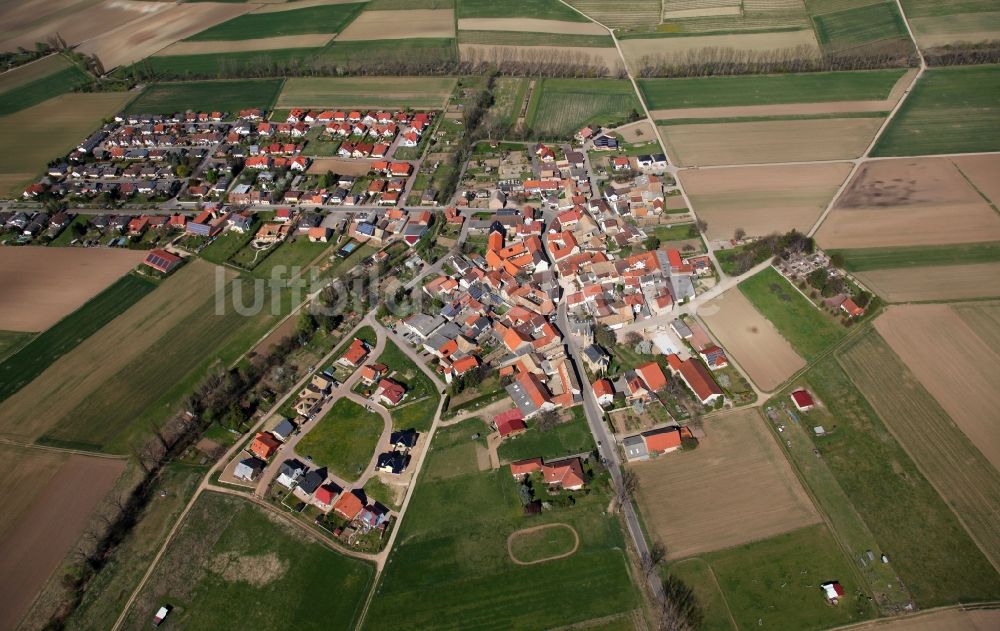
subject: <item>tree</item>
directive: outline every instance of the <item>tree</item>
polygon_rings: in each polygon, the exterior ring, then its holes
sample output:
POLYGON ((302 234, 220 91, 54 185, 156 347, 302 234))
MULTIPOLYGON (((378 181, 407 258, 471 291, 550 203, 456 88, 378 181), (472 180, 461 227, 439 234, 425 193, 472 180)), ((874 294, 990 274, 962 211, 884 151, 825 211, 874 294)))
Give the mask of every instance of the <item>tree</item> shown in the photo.
POLYGON ((593 331, 594 331, 594 339, 599 345, 609 349, 614 347, 617 342, 615 334, 608 326, 600 323, 595 323, 593 331))
POLYGON ((625 469, 622 473, 622 484, 616 490, 616 500, 619 506, 623 506, 631 500, 638 488, 638 476, 630 469, 625 469))
POLYGON ((807 280, 810 285, 821 291, 826 287, 829 281, 829 275, 825 267, 811 271, 807 276, 807 280))
POLYGON ((692 590, 677 577, 671 575, 662 580, 662 595, 658 596, 657 611, 657 627, 662 631, 693 631, 701 627, 703 619, 703 615, 692 590))
POLYGON ((537 423, 538 430, 541 432, 547 432, 554 428, 558 423, 559 419, 556 410, 546 410, 540 414, 537 423))
POLYGON ((647 251, 653 251, 658 249, 660 245, 660 240, 655 236, 651 234, 644 242, 644 246, 647 251))
POLYGON ((696 224, 699 232, 703 234, 707 232, 708 226, 708 222, 703 219, 698 219, 696 224))
POLYGON ((736 241, 742 241, 746 235, 746 231, 741 227, 734 229, 734 234, 733 239, 736 241))
POLYGON ((870 302, 871 298, 871 294, 865 291, 859 291, 853 298, 854 301, 858 306, 863 308, 867 307, 870 302))
POLYGON ((651 547, 648 553, 644 554, 641 563, 644 574, 647 580, 662 562, 665 560, 667 551, 665 545, 659 541, 655 541, 651 547))
POLYGON ((830 255, 830 261, 832 266, 839 268, 843 268, 845 262, 843 254, 836 252, 830 255))
POLYGON ((180 164, 175 168, 175 172, 178 177, 183 178, 187 177, 190 173, 190 168, 185 164, 180 164))

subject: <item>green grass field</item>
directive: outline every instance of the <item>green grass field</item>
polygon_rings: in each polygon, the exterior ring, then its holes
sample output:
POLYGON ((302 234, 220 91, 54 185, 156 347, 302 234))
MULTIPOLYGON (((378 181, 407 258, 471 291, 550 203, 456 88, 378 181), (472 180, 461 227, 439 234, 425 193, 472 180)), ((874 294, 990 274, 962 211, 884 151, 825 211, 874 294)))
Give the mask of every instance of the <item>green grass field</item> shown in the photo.
POLYGON ((606 48, 615 47, 612 38, 608 35, 560 34, 517 31, 495 31, 463 30, 458 32, 458 43, 465 43, 504 46, 549 46, 606 48))
POLYGON ((576 413, 573 419, 559 424, 545 433, 536 427, 530 427, 535 423, 529 423, 529 430, 523 434, 506 440, 498 449, 498 455, 503 463, 541 456, 546 461, 569 455, 593 451, 595 447, 593 436, 583 414, 576 413))
MULTIPOLYGON (((881 420, 851 382, 848 375, 833 357, 826 357, 803 376, 810 389, 824 405, 809 413, 809 424, 823 424, 829 432, 821 438, 805 432, 813 445, 802 451, 802 458, 814 459, 812 448, 818 450, 821 458, 879 545, 877 552, 885 552, 919 607, 924 608, 966 602, 997 599, 1000 595, 1000 578, 960 524, 951 510, 888 431, 881 420)), ((854 549, 857 555, 864 549, 854 549)))
POLYGON ((418 59, 431 63, 458 60, 458 48, 455 38, 405 38, 404 39, 361 41, 333 41, 316 56, 316 63, 338 67, 343 66, 350 68, 354 65, 369 67, 380 62, 390 63, 418 59))
POLYGON ((538 81, 527 111, 526 123, 539 137, 568 137, 586 124, 609 124, 625 122, 641 108, 629 81, 609 79, 543 79, 538 81))
POLYGON ((391 378, 407 386, 406 398, 398 406, 390 408, 394 429, 413 428, 421 432, 429 430, 440 400, 440 395, 435 385, 425 373, 391 340, 387 340, 385 348, 378 361, 384 364, 392 371, 398 371, 391 378))
POLYGON ((989 12, 997 10, 996 3, 992 0, 951 0, 947 2, 941 2, 937 0, 902 0, 902 4, 908 17, 935 17, 951 15, 957 13, 968 13, 989 12))
POLYGON ((72 91, 76 87, 88 83, 92 78, 74 64, 48 75, 0 93, 0 116, 10 114, 27 108, 64 93, 72 91))
POLYGON ((651 110, 659 109, 800 103, 864 100, 881 100, 887 98, 892 88, 905 71, 901 69, 848 72, 831 72, 767 75, 728 76, 664 79, 639 79, 638 84, 644 99, 651 110))
POLYGON ((289 4, 290 10, 277 12, 248 13, 211 27, 190 37, 185 41, 240 40, 319 33, 338 33, 357 16, 365 5, 364 3, 351 3, 316 6, 296 9, 289 4))
MULTIPOLYGON (((771 538, 703 555, 699 558, 709 565, 717 578, 729 609, 739 628, 771 627, 803 630, 828 628, 861 621, 873 617, 875 612, 854 576, 854 571, 825 525, 819 524, 771 538), (841 603, 835 607, 828 606, 819 584, 828 580, 838 580, 847 592, 841 603)), ((715 628, 726 628, 717 613, 712 613, 715 628)), ((681 574, 693 581, 705 581, 704 577, 681 574)), ((704 585, 695 587, 695 593, 708 591, 704 585)))
POLYGON ((549 558, 570 552, 575 544, 574 531, 560 525, 517 534, 511 542, 511 551, 514 557, 523 562, 531 562, 549 558))
MULTIPOLYGON (((29 332, 9 331, 0 331, 0 362, 4 359, 15 352, 30 341, 37 334, 29 332)), ((2 364, 0 364, 0 370, 2 370, 2 364)))
POLYGON ((305 107, 396 107, 441 108, 455 87, 456 79, 449 77, 335 77, 317 78, 288 78, 277 101, 278 108, 305 107))
POLYGON ((127 274, 88 301, 0 363, 0 401, 6 399, 40 374, 51 364, 120 314, 157 286, 153 283, 132 274, 127 274))
POLYGON ((669 566, 669 574, 678 579, 686 586, 691 589, 702 615, 701 631, 737 631, 732 620, 730 611, 711 568, 706 561, 700 558, 695 557, 674 563, 669 566))
POLYGON ((301 235, 293 240, 286 240, 253 269, 253 275, 260 278, 270 279, 275 272, 281 278, 289 278, 293 275, 302 273, 306 266, 328 249, 332 247, 333 243, 313 242, 306 237, 301 235))
POLYGON ((253 230, 243 234, 233 230, 228 230, 221 235, 218 236, 200 252, 200 256, 206 260, 219 265, 223 264, 244 247, 253 239, 254 234, 253 230))
POLYGON ((512 125, 516 123, 527 90, 529 79, 517 77, 499 77, 495 80, 493 92, 494 101, 489 111, 489 116, 497 120, 504 125, 512 125))
POLYGON ((932 68, 926 71, 875 146, 872 156, 895 156, 994 151, 1000 149, 1000 90, 1000 65, 932 68))
POLYGON ((215 110, 224 111, 232 115, 245 108, 271 109, 284 81, 280 79, 262 79, 255 80, 186 82, 153 84, 146 88, 139 97, 128 106, 126 111, 130 113, 165 113, 182 112, 188 110, 215 110))
POLYGON ((846 330, 835 321, 813 305, 773 268, 769 268, 738 284, 739 289, 762 315, 774 324, 780 333, 784 336, 800 355, 808 361, 814 359, 821 353, 831 347, 846 334, 846 330))
POLYGON ((895 269, 899 268, 984 263, 1000 261, 1000 242, 976 243, 929 246, 849 249, 843 250, 829 250, 828 253, 837 253, 844 257, 844 268, 849 271, 860 272, 882 269, 895 269))
POLYGON ((257 75, 280 75, 285 68, 297 66, 315 58, 320 48, 288 48, 284 49, 206 54, 151 56, 135 64, 154 73, 161 79, 210 79, 240 77, 252 74, 257 75))
POLYGON ((233 628, 235 621, 252 619, 263 628, 328 629, 350 629, 356 623, 374 574, 374 568, 368 563, 339 555, 303 533, 286 521, 243 499, 206 491, 197 501, 129 613, 125 628, 138 628, 147 626, 157 608, 167 601, 174 607, 168 624, 189 629, 212 629, 233 628))
POLYGON ((902 17, 899 13, 895 2, 881 2, 881 3, 813 16, 813 20, 818 41, 826 48, 839 49, 890 39, 907 39, 908 35, 902 17))
POLYGON ((457 18, 506 18, 519 17, 580 22, 588 22, 586 18, 570 8, 555 0, 507 0, 503 2, 496 2, 492 0, 457 0, 457 18))
POLYGON ((538 516, 524 517, 509 469, 479 472, 475 457, 452 463, 456 448, 467 454, 472 447, 471 434, 484 431, 481 421, 471 420, 438 429, 429 450, 425 470, 428 475, 416 486, 397 545, 393 550, 366 617, 364 629, 456 629, 460 628, 497 629, 552 628, 634 610, 638 600, 627 569, 622 533, 615 518, 604 513, 609 497, 600 489, 579 498, 573 507, 550 510, 538 516), (508 535, 523 528, 556 522, 570 525, 580 534, 580 548, 569 557, 528 566, 515 565, 509 558, 506 545, 508 535), (429 475, 447 469, 447 477, 429 475))
POLYGON ((337 476, 347 481, 354 481, 363 473, 371 461, 379 442, 383 429, 383 420, 378 414, 366 411, 362 406, 346 398, 339 399, 297 445, 297 452, 307 456, 319 465, 326 467, 337 476))

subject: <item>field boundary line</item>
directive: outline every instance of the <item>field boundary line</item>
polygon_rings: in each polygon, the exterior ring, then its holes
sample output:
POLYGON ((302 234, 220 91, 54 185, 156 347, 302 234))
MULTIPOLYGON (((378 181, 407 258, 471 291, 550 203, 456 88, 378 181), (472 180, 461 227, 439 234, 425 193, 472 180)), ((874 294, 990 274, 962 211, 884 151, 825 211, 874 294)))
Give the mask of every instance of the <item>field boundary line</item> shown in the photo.
POLYGON ((103 452, 92 452, 84 450, 58 447, 34 443, 26 443, 6 438, 0 438, 0 444, 11 446, 44 451, 68 454, 117 460, 127 460, 131 457, 127 455, 105 453, 103 452))
POLYGON ((982 192, 960 167, 957 163, 952 160, 952 163, 958 172, 966 181, 972 189, 976 191, 991 208, 1000 215, 1000 210, 994 202, 982 192))
POLYGON ((724 591, 711 564, 701 556, 694 556, 683 559, 672 564, 673 566, 680 565, 684 563, 696 561, 702 563, 707 568, 715 586, 719 593, 726 608, 727 615, 734 631, 738 631, 740 627, 735 620, 724 591))

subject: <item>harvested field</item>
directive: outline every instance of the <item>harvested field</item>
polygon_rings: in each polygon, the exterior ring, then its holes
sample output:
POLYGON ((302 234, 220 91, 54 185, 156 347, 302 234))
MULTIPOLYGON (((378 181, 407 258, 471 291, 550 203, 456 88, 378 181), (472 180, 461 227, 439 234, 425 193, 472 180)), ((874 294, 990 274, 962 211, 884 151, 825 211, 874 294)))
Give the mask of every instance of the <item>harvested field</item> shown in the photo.
POLYGON ((343 158, 316 158, 311 164, 307 172, 311 174, 325 174, 328 170, 338 175, 349 175, 358 176, 367 174, 371 169, 371 160, 366 160, 343 158))
POLYGON ((737 228, 743 228, 750 236, 762 236, 775 232, 786 232, 793 228, 806 232, 820 215, 850 171, 850 163, 833 163, 813 165, 766 166, 725 169, 691 170, 679 171, 679 178, 700 217, 709 223, 707 234, 710 239, 730 239, 737 228))
MULTIPOLYGON (((0 21, 5 27, 5 37, 13 37, 21 34, 45 21, 57 19, 60 14, 68 14, 79 10, 81 6, 93 4, 93 0, 24 0, 17 2, 6 2, 0 3, 0 21)), ((32 46, 35 42, 29 42, 32 46)))
POLYGON ((976 610, 948 609, 915 614, 889 619, 884 619, 866 624, 852 627, 853 631, 988 631, 992 629, 1000 628, 1000 610, 976 610))
POLYGON ((923 48, 929 48, 959 43, 974 43, 995 40, 1000 36, 1000 12, 995 11, 910 18, 910 22, 919 45, 923 48))
POLYGON ((982 263, 980 264, 884 269, 861 272, 856 274, 869 288, 889 302, 947 301, 1000 296, 1000 263, 982 263))
POLYGON ((157 52, 156 56, 190 55, 237 52, 273 50, 292 48, 324 47, 335 35, 335 33, 322 33, 312 34, 239 40, 199 41, 179 41, 157 52))
MULTIPOLYGON (((212 361, 221 346, 241 329, 257 320, 236 315, 214 318, 215 267, 198 259, 186 265, 129 309, 60 358, 31 382, 0 404, 0 434, 23 441, 35 441, 51 431, 56 442, 93 449, 102 448, 129 431, 143 431, 134 425, 141 414, 159 411, 149 407, 182 379, 192 377, 195 366, 212 361), (133 385, 130 380, 148 380, 133 385)), ((161 412, 166 416, 173 408, 161 412)))
POLYGON ((134 95, 124 92, 109 92, 105 93, 75 93, 62 95, 8 116, 0 117, 0 147, 18 147, 17 151, 3 152, 0 156, 0 196, 19 196, 25 185, 41 175, 48 162, 66 153, 101 124, 102 120, 118 111, 134 95))
POLYGON ((18 88, 67 68, 71 65, 66 58, 59 54, 52 54, 45 57, 2 73, 0 77, 0 92, 6 92, 18 88))
POLYGON ((940 158, 876 160, 862 165, 817 233, 817 241, 823 248, 853 248, 950 244, 1000 240, 1000 217, 969 183, 950 160, 940 158))
MULTIPOLYGON (((923 474, 948 504, 994 567, 1000 567, 1000 522, 995 518, 1000 512, 1000 473, 959 428, 908 368, 875 331, 868 331, 854 339, 838 358, 851 379, 901 445, 913 459, 923 474)), ((968 368, 967 364, 955 368, 964 375, 968 368)), ((979 361, 982 347, 974 355, 965 355, 979 361)), ((935 330, 936 336, 949 333, 935 330)), ((956 395, 948 394, 946 400, 956 395)), ((995 379, 989 386, 995 387, 995 379)))
POLYGON ((770 120, 766 121, 660 125, 660 129, 671 161, 684 166, 702 166, 847 159, 859 157, 868 146, 882 122, 882 116, 867 117, 770 120), (810 138, 810 143, 802 142, 802 138, 810 138))
POLYGON ((706 423, 705 435, 696 451, 666 454, 650 461, 629 465, 638 476, 638 505, 653 538, 668 542, 669 558, 681 558, 763 539, 819 522, 819 517, 755 408, 718 415, 706 423))
POLYGON ((0 302, 0 329, 19 331, 40 331, 48 328, 80 306, 142 261, 147 253, 138 250, 94 248, 93 249, 30 247, 0 248, 0 284, 4 289, 0 302))
POLYGON ((875 322, 875 328, 923 386, 996 469, 1000 471, 1000 425, 996 421, 1000 403, 1000 349, 991 345, 990 340, 1000 334, 1000 302, 954 305, 943 304, 891 306, 875 322), (987 325, 993 335, 983 339, 963 318, 987 325))
POLYGON ((465 30, 530 32, 541 33, 593 35, 606 35, 607 31, 599 25, 588 22, 575 22, 555 20, 524 18, 463 18, 458 20, 458 30, 465 30))
POLYGON ((0 628, 13 629, 27 611, 37 595, 80 537, 99 503, 110 490, 125 467, 125 460, 68 455, 4 446, 0 446, 4 482, 2 495, 5 507, 0 537, 0 594, 4 594, 4 607, 0 608, 0 628))
POLYGON ((631 143, 656 142, 657 140, 653 126, 646 120, 641 120, 613 129, 614 133, 620 134, 625 143, 631 143))
POLYGON ((536 61, 555 58, 578 61, 582 65, 607 68, 606 75, 615 75, 621 66, 621 60, 615 48, 556 46, 502 46, 486 44, 477 44, 459 43, 459 49, 462 60, 499 62, 508 61, 536 61))
POLYGON ((763 391, 772 391, 806 364, 771 322, 762 316, 739 290, 734 288, 713 299, 699 309, 698 314, 722 345, 734 358, 763 391))
POLYGON ((454 88, 457 79, 446 77, 389 77, 345 77, 341 78, 293 78, 287 79, 275 106, 279 108, 304 107, 387 107, 442 108, 454 88))
POLYGON ((974 156, 961 156, 950 159, 960 171, 980 193, 989 199, 995 206, 1000 204, 1000 178, 995 177, 1000 171, 1000 155, 978 155, 974 156))
POLYGON ((669 58, 679 55, 685 56, 693 52, 708 49, 731 49, 758 52, 803 48, 813 52, 818 55, 820 51, 814 32, 809 29, 775 32, 730 34, 642 38, 628 38, 619 40, 623 55, 633 70, 637 70, 645 65, 643 61, 644 57, 656 58, 662 55, 669 58))
MULTIPOLYGON (((250 10, 254 5, 234 3, 190 3, 176 4, 140 2, 134 4, 164 7, 159 11, 146 14, 136 20, 113 29, 103 31, 101 35, 83 42, 77 50, 86 54, 97 55, 107 70, 136 62, 149 56, 169 45, 186 38, 206 28, 225 21, 250 10)), ((122 0, 112 0, 111 4, 122 3, 122 0)))
POLYGON ((336 41, 362 41, 419 38, 449 38, 455 36, 455 24, 454 11, 450 9, 433 10, 429 9, 381 11, 365 11, 346 27, 338 37, 336 41))

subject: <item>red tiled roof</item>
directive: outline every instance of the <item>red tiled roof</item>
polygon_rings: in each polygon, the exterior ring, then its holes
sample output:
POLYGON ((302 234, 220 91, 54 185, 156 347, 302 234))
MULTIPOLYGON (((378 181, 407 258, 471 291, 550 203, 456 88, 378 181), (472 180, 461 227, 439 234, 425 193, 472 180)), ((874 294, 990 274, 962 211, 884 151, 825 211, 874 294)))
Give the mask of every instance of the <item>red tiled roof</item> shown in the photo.
POLYGON ((358 365, 364 358, 367 354, 367 351, 363 342, 359 339, 355 338, 348 350, 344 355, 344 359, 348 361, 353 365, 358 365))
POLYGON ((363 508, 361 500, 352 492, 344 492, 333 506, 334 511, 349 520, 353 520, 363 508))
POLYGON ((541 458, 533 458, 529 459, 510 463, 511 474, 517 476, 527 474, 542 470, 543 465, 541 458))
POLYGON ((614 396, 614 389, 612 383, 607 379, 601 379, 593 383, 593 389, 595 396, 599 397, 606 395, 614 396))
POLYGON ((680 432, 673 428, 666 428, 664 429, 651 431, 642 435, 649 451, 654 452, 662 452, 679 447, 681 444, 681 439, 680 432))
POLYGON ((279 440, 269 433, 259 432, 255 437, 249 449, 255 455, 266 460, 270 458, 277 450, 281 444, 279 440))
POLYGON ((642 378, 649 390, 656 391, 666 387, 666 379, 659 365, 655 362, 650 362, 635 369, 642 378))

